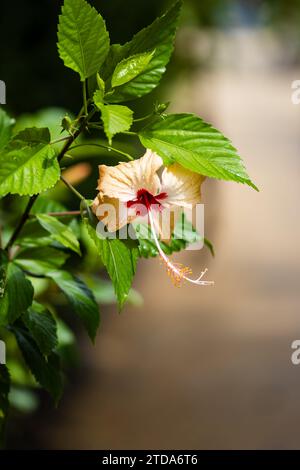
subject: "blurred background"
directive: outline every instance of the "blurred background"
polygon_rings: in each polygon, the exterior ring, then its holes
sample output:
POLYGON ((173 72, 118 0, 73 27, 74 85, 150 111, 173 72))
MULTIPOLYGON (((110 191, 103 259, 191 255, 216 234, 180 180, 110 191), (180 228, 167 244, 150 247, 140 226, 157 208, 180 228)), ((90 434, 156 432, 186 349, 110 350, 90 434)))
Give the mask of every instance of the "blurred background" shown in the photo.
MULTIPOLYGON (((25 417, 17 412, 10 430, 8 447, 59 449, 131 449, 300 448, 300 368, 291 363, 291 341, 300 338, 300 251, 298 245, 300 233, 299 202, 300 107, 291 103, 291 83, 300 78, 300 0, 185 0, 175 53, 158 93, 148 95, 149 105, 157 98, 163 101, 172 100, 171 112, 194 112, 210 122, 232 140, 244 159, 250 176, 260 189, 260 193, 235 183, 206 181, 203 189, 205 206, 206 235, 214 244, 216 255, 213 259, 207 250, 185 252, 175 257, 191 266, 195 273, 209 267, 208 278, 216 281, 213 288, 186 287, 174 288, 157 258, 140 262, 134 286, 144 299, 142 306, 140 296, 119 315, 115 306, 102 306, 102 324, 94 348, 80 329, 77 368, 70 373, 64 397, 58 409, 54 409, 48 399, 42 397, 41 406, 25 417)), ((7 84, 7 110, 16 117, 51 107, 62 108, 74 114, 80 106, 80 85, 75 74, 64 67, 56 52, 56 26, 61 2, 56 0, 16 0, 1 2, 0 32, 1 46, 0 78, 7 84)), ((109 2, 91 1, 105 17, 114 42, 126 42, 137 31, 148 24, 170 4, 161 0, 113 0, 109 2)), ((94 197, 95 176, 93 171, 83 184, 94 197)), ((137 113, 146 114, 146 109, 134 104, 137 113)), ((93 168, 99 162, 93 157, 93 168)))

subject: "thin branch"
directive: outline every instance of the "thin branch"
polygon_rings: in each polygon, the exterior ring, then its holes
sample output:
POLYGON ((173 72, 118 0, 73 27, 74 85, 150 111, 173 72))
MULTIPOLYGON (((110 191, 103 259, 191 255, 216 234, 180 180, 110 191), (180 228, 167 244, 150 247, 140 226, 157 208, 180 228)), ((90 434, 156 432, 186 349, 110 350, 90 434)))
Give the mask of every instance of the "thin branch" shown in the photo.
MULTIPOLYGON (((88 124, 88 127, 91 128, 102 130, 104 129, 103 126, 99 125, 100 124, 94 123, 93 122, 88 124)), ((132 131, 122 131, 124 132, 120 132, 120 134, 131 135, 135 135, 133 136, 137 135, 137 133, 132 131)))
MULTIPOLYGON (((92 110, 88 115, 86 118, 82 119, 82 121, 79 127, 72 136, 71 134, 69 138, 66 142, 64 146, 57 157, 59 162, 61 161, 65 154, 70 148, 72 144, 80 134, 85 128, 89 119, 95 114, 96 110, 92 110)), ((82 110, 81 110, 79 119, 83 118, 82 117, 82 110)))
POLYGON ((83 102, 85 104, 83 104, 85 116, 86 115, 88 114, 87 105, 87 93, 86 80, 84 80, 83 83, 83 102))
MULTIPOLYGON (((31 197, 19 222, 13 233, 6 246, 6 250, 8 251, 16 240, 24 225, 27 221, 29 217, 32 207, 39 195, 38 194, 31 197)), ((92 110, 82 121, 80 126, 73 135, 70 135, 66 141, 57 158, 59 163, 74 141, 78 136, 84 129, 89 119, 95 114, 96 110, 92 110)), ((76 193, 76 194, 80 199, 84 199, 82 195, 79 193, 72 187, 76 193)), ((82 108, 78 116, 79 121, 82 117, 83 109, 82 108)), ((69 185, 69 183, 66 184, 69 185)))
MULTIPOLYGON (((49 212, 44 214, 47 215, 57 217, 72 216, 76 216, 81 214, 81 212, 79 211, 63 211, 59 212, 49 212)), ((34 214, 30 214, 29 217, 32 218, 36 217, 36 215, 34 214)))
POLYGON ((65 136, 63 137, 62 137, 53 141, 50 142, 50 146, 51 145, 64 141, 69 140, 70 136, 65 136))
POLYGON ((28 220, 31 209, 38 196, 38 193, 37 195, 31 196, 23 214, 18 224, 13 233, 6 246, 6 250, 8 250, 13 244, 18 237, 18 236, 27 220, 28 220))
POLYGON ((154 113, 150 113, 152 114, 149 114, 143 117, 134 119, 133 122, 141 122, 150 118, 154 115, 154 113))
POLYGON ((74 150, 73 149, 85 146, 93 146, 106 149, 107 150, 112 151, 126 157, 129 160, 134 160, 133 157, 126 153, 120 150, 113 147, 95 143, 86 143, 84 144, 78 144, 70 148, 70 150, 74 150))
POLYGON ((104 130, 104 127, 99 124, 95 123, 90 123, 89 122, 88 127, 91 129, 104 130))
POLYGON ((85 198, 70 184, 62 175, 60 178, 63 183, 77 196, 80 200, 85 200, 85 198))
POLYGON ((128 131, 124 131, 120 133, 123 134, 128 135, 132 135, 136 136, 138 134, 136 132, 128 131))

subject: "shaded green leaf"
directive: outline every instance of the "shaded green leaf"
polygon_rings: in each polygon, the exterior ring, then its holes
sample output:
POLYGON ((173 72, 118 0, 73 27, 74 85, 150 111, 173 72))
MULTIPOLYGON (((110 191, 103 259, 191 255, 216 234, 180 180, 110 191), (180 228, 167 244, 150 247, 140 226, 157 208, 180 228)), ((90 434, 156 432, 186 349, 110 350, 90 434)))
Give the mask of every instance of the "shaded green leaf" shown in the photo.
POLYGON ((142 144, 146 147, 158 153, 163 159, 166 165, 176 162, 188 169, 197 173, 211 177, 226 180, 230 180, 245 183, 257 189, 251 181, 247 174, 242 161, 236 150, 232 145, 230 141, 217 130, 197 116, 192 114, 171 114, 145 127, 140 131, 139 136, 142 144))
POLYGON ((55 353, 51 353, 47 358, 43 356, 34 340, 27 329, 21 324, 17 326, 14 326, 13 331, 16 337, 20 349, 23 355, 25 361, 31 371, 37 382, 51 394, 57 404, 61 396, 63 388, 63 383, 60 368, 60 363, 59 356, 55 353))
POLYGON ((81 255, 80 247, 79 242, 74 234, 70 228, 58 220, 54 217, 46 214, 37 214, 37 219, 43 228, 52 234, 52 238, 60 243, 64 246, 72 250, 81 255))
POLYGON ((18 252, 14 260, 14 262, 25 270, 29 272, 37 275, 41 274, 42 275, 59 268, 63 265, 68 257, 68 254, 54 248, 50 247, 34 247, 30 248, 26 248, 18 252))
POLYGON ((82 81, 83 81, 98 71, 103 63, 109 50, 109 36, 102 16, 84 0, 65 0, 62 9, 62 13, 59 18, 58 33, 58 51, 61 58, 66 66, 79 73, 82 81))
POLYGON ((40 193, 54 186, 60 176, 60 168, 56 157, 56 153, 53 147, 42 143, 30 146, 28 145, 21 148, 16 148, 5 150, 4 148, 0 153, 0 197, 9 193, 23 195, 31 195, 40 193))
MULTIPOLYGON (((98 277, 85 274, 84 279, 88 286, 93 292, 96 299, 99 304, 103 305, 116 304, 117 300, 114 288, 112 282, 98 277)), ((139 292, 132 288, 131 288, 128 295, 126 302, 137 307, 141 306, 143 303, 143 298, 139 292)))
POLYGON ((62 320, 58 318, 57 321, 57 329, 58 345, 58 349, 60 350, 65 347, 74 346, 75 342, 75 337, 73 332, 62 320))
POLYGON ((18 148, 23 147, 27 145, 32 146, 43 143, 44 144, 50 144, 50 133, 49 129, 45 127, 41 128, 36 127, 26 128, 26 129, 22 130, 15 135, 9 144, 9 148, 18 148))
POLYGON ((10 139, 12 132, 13 127, 15 123, 15 120, 9 117, 5 111, 1 108, 0 109, 0 149, 4 148, 6 146, 10 139))
POLYGON ((10 388, 10 379, 9 372, 5 364, 0 364, 0 448, 4 447, 6 425, 8 409, 9 409, 9 397, 8 399, 10 388))
POLYGON ((51 236, 39 223, 36 219, 30 219, 25 225, 19 235, 17 239, 18 244, 23 248, 28 247, 49 246, 54 244, 55 242, 51 237, 51 236))
MULTIPOLYGON (((61 134, 61 122, 64 116, 68 114, 68 110, 61 108, 49 107, 33 113, 26 113, 19 116, 16 123, 14 128, 14 132, 17 133, 27 128, 38 127, 46 127, 49 129, 51 136, 51 141, 59 138, 66 134, 61 134)), ((64 144, 62 141, 60 144, 54 144, 59 147, 64 144)), ((74 119, 74 116, 69 112, 71 119, 74 119)))
POLYGON ((56 322, 49 310, 48 310, 42 305, 36 302, 34 302, 32 306, 25 313, 22 318, 31 335, 40 349, 41 353, 45 355, 49 355, 57 345, 58 342, 57 337, 57 329, 56 322))
POLYGON ((12 262, 10 262, 7 267, 6 280, 5 288, 3 297, 0 300, 0 325, 4 325, 8 323, 14 323, 15 320, 23 314, 32 303, 34 293, 32 284, 25 276, 22 270, 12 262))
POLYGON ((51 212, 60 212, 65 211, 67 210, 65 206, 59 202, 51 199, 48 198, 50 197, 43 196, 39 196, 39 197, 35 202, 31 210, 31 214, 41 214, 51 212))
POLYGON ((117 87, 126 83, 132 80, 145 70, 148 65, 153 57, 155 51, 152 51, 134 55, 124 59, 117 65, 114 71, 112 76, 111 83, 112 87, 117 87))
POLYGON ((25 414, 32 413, 37 410, 39 404, 39 400, 35 392, 29 389, 17 387, 12 386, 10 390, 9 397, 10 406, 14 408, 18 411, 25 414))
POLYGON ((94 341, 100 321, 99 308, 91 291, 82 280, 74 277, 69 273, 64 271, 55 271, 47 273, 47 276, 51 278, 64 293, 68 299, 74 311, 80 318, 84 324, 91 339, 94 341))
POLYGON ((4 250, 0 249, 0 300, 4 295, 7 277, 8 258, 6 253, 4 250))

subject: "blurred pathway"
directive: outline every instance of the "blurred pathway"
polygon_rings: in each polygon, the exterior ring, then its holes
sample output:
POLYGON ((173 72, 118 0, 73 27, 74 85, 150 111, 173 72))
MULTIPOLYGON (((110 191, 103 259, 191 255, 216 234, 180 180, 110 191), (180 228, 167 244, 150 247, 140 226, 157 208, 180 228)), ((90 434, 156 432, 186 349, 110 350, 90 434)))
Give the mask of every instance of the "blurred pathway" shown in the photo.
POLYGON ((300 78, 300 71, 282 71, 260 64, 254 66, 250 59, 239 69, 218 68, 206 76, 196 74, 176 87, 177 111, 193 111, 205 117, 232 139, 245 159, 249 173, 262 192, 258 193, 244 186, 231 183, 206 182, 204 187, 207 222, 207 235, 215 243, 216 259, 202 252, 186 252, 180 258, 191 265, 195 273, 205 265, 209 267, 208 277, 215 280, 215 288, 199 288, 191 286, 175 289, 157 260, 140 264, 136 286, 144 295, 145 307, 141 309, 127 308, 119 317, 114 310, 104 312, 103 324, 95 349, 86 344, 84 350, 85 382, 67 394, 61 407, 42 434, 46 447, 59 448, 237 448, 277 448, 300 447, 300 367, 293 366, 290 361, 292 339, 300 338, 299 284, 300 264, 299 172, 300 166, 300 107, 291 105, 290 88, 292 80, 300 78))

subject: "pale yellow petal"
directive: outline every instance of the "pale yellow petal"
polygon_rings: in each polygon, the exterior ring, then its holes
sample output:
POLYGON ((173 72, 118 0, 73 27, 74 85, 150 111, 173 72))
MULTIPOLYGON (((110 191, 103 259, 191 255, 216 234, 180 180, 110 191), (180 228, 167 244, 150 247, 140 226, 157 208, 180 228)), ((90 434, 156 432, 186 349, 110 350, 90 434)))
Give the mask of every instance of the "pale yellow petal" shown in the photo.
POLYGON ((126 204, 122 202, 115 198, 110 198, 106 196, 101 196, 99 194, 93 202, 92 206, 92 210, 98 219, 100 221, 104 224, 109 232, 114 232, 126 225, 134 220, 135 215, 129 214, 126 204))
POLYGON ((121 163, 115 167, 111 167, 104 165, 99 165, 99 172, 98 189, 102 195, 119 199, 124 202, 136 199, 138 190, 145 189, 153 195, 157 195, 160 191, 160 181, 157 172, 162 165, 162 160, 158 155, 148 149, 144 156, 139 159, 129 162, 121 163))
POLYGON ((167 193, 167 199, 162 202, 168 207, 173 205, 190 208, 201 201, 201 185, 205 178, 206 177, 188 170, 177 163, 165 168, 162 174, 162 186, 161 191, 167 193))

